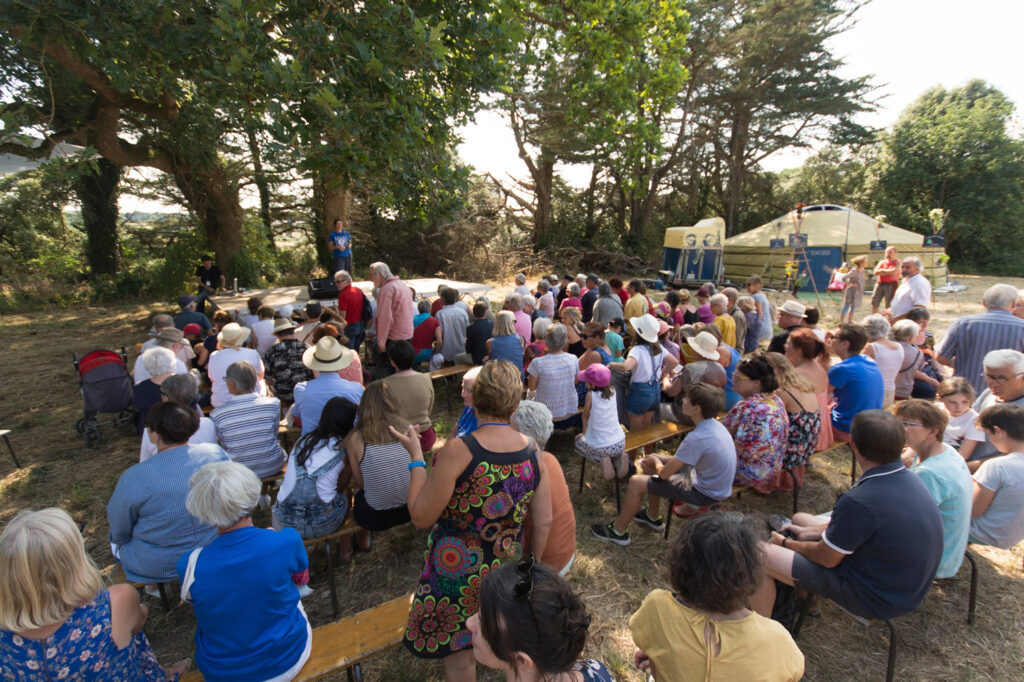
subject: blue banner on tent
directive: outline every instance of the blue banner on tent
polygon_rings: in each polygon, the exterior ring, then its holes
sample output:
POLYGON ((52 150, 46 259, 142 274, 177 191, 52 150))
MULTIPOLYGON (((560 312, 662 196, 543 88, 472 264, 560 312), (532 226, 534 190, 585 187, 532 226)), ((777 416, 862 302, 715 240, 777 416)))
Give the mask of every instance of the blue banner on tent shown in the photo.
POLYGON ((789 241, 789 246, 792 248, 807 248, 807 235, 802 233, 793 233, 788 235, 789 241))
POLYGON ((887 240, 874 240, 870 242, 869 251, 885 251, 887 247, 887 240))
POLYGON ((782 239, 771 239, 768 247, 772 250, 779 250, 785 248, 785 241, 782 239))
POLYGON ((923 248, 945 248, 946 242, 943 235, 928 235, 924 237, 923 244, 923 248))

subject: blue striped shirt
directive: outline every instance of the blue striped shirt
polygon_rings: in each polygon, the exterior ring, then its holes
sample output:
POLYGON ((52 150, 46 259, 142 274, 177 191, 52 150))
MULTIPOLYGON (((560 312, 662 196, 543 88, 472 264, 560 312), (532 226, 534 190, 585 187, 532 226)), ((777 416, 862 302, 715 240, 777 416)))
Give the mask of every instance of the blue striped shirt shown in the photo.
POLYGON ((994 350, 1009 349, 1024 352, 1024 319, 1016 318, 1009 311, 992 309, 985 312, 961 317, 951 324, 945 336, 935 349, 937 354, 953 361, 955 376, 964 378, 974 387, 976 394, 981 394, 988 386, 982 375, 984 355, 994 350))
POLYGON ((218 440, 231 459, 248 467, 260 478, 269 477, 281 471, 287 456, 277 440, 280 421, 280 401, 276 398, 259 396, 255 393, 240 395, 233 395, 223 404, 209 414, 215 425, 218 440))
POLYGON ((197 546, 205 546, 217 536, 217 529, 200 523, 190 515, 185 506, 191 476, 205 464, 228 459, 221 447, 213 444, 197 444, 168 449, 158 453, 150 459, 134 465, 122 473, 107 506, 110 540, 118 549, 118 554, 127 578, 132 581, 151 583, 176 579, 176 563, 181 556, 197 546))

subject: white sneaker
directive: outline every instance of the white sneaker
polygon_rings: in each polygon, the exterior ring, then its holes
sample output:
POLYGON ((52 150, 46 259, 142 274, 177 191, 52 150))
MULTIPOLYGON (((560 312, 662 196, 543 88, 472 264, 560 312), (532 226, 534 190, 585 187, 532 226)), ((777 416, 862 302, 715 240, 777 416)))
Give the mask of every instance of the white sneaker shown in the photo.
POLYGON ((159 598, 160 596, 158 585, 154 584, 146 584, 144 590, 147 595, 154 597, 159 598))
POLYGON ((271 499, 269 495, 261 495, 258 504, 259 508, 265 510, 269 510, 271 506, 271 499))
POLYGON ((307 585, 302 585, 298 587, 298 592, 301 599, 309 596, 313 594, 314 590, 307 585))

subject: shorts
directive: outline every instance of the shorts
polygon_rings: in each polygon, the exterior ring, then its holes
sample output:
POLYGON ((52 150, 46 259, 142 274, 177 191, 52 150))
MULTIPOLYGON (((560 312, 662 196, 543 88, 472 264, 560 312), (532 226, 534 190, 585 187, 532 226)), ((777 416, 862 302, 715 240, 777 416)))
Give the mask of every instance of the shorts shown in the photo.
POLYGON ((836 570, 824 567, 812 562, 802 555, 795 552, 793 561, 792 574, 798 588, 829 599, 851 613, 862 618, 872 619, 880 617, 871 612, 859 598, 857 588, 852 584, 842 578, 836 570))
POLYGON ((660 401, 660 387, 656 382, 652 383, 642 382, 630 382, 626 403, 626 409, 627 413, 635 416, 642 416, 656 409, 660 401))
POLYGON ((698 507, 711 506, 719 503, 720 501, 705 495, 694 488, 686 489, 690 481, 690 476, 686 474, 677 474, 666 480, 656 476, 651 476, 647 483, 647 492, 657 497, 688 503, 698 507))
POLYGON ((364 491, 360 490, 356 493, 353 505, 353 518, 363 529, 375 531, 382 531, 410 522, 410 517, 407 505, 385 510, 378 510, 372 507, 366 502, 364 491))
POLYGON ((890 307, 897 285, 897 282, 876 282, 871 302, 873 308, 883 307, 878 305, 884 299, 884 308, 890 307))
POLYGON ((587 442, 585 434, 580 434, 575 441, 574 447, 577 454, 591 461, 598 462, 606 458, 620 456, 624 454, 625 440, 606 446, 592 446, 587 442))
POLYGON ((280 501, 274 506, 272 513, 272 525, 278 530, 283 527, 289 527, 295 529, 305 541, 333 533, 344 521, 348 511, 348 499, 346 494, 338 493, 331 503, 324 503, 318 497, 313 504, 305 506, 295 506, 288 504, 288 500, 280 501))

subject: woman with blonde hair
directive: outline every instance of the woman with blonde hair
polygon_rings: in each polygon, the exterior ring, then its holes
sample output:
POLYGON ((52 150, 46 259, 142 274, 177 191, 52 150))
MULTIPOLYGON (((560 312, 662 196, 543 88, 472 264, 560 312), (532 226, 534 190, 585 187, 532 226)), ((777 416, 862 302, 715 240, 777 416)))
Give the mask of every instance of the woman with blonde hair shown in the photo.
POLYGON ((522 386, 519 370, 509 362, 499 361, 485 363, 473 385, 473 404, 480 424, 477 430, 464 437, 449 440, 437 454, 429 475, 414 426, 403 432, 391 429, 408 451, 406 463, 411 475, 408 491, 409 512, 416 528, 432 528, 425 555, 425 565, 412 601, 404 644, 418 658, 443 659, 446 681, 475 680, 474 645, 466 622, 478 610, 478 591, 482 577, 504 564, 514 562, 526 551, 543 557, 552 521, 550 482, 534 442, 508 425, 521 400, 522 386), (523 520, 529 513, 532 531, 528 548, 523 546, 523 520))
POLYGON ((504 360, 510 362, 519 369, 522 377, 524 351, 523 340, 516 332, 514 315, 511 311, 503 310, 496 315, 493 330, 493 336, 486 342, 489 361, 504 360))
MULTIPOLYGON (((408 424, 399 415, 398 406, 389 380, 383 379, 367 385, 359 404, 355 427, 345 440, 345 447, 356 491, 353 507, 353 515, 358 524, 367 531, 381 531, 409 522, 410 518, 406 503, 409 484, 408 454, 400 442, 393 437, 388 427, 394 425, 404 430, 408 424)), ((362 531, 357 537, 357 547, 365 550, 369 548, 369 535, 362 531)))
POLYGON ((799 373, 784 354, 770 352, 765 355, 774 368, 779 387, 777 395, 781 398, 789 419, 788 441, 783 458, 782 469, 776 477, 775 481, 766 486, 764 491, 775 489, 782 490, 792 490, 795 480, 797 486, 802 485, 804 467, 817 446, 821 423, 820 408, 814 386, 809 380, 799 373))
POLYGON ((582 356, 586 349, 582 339, 583 327, 581 315, 581 309, 573 307, 565 307, 560 312, 560 321, 565 326, 567 335, 567 346, 566 351, 578 358, 582 356))
POLYGON ((163 671, 160 667, 143 631, 148 611, 139 601, 138 593, 128 584, 105 586, 100 572, 85 550, 83 539, 73 519, 62 509, 51 508, 38 511, 22 511, 11 520, 0 537, 0 674, 5 679, 29 680, 52 679, 162 680, 175 679, 189 667, 188 658, 163 671))

